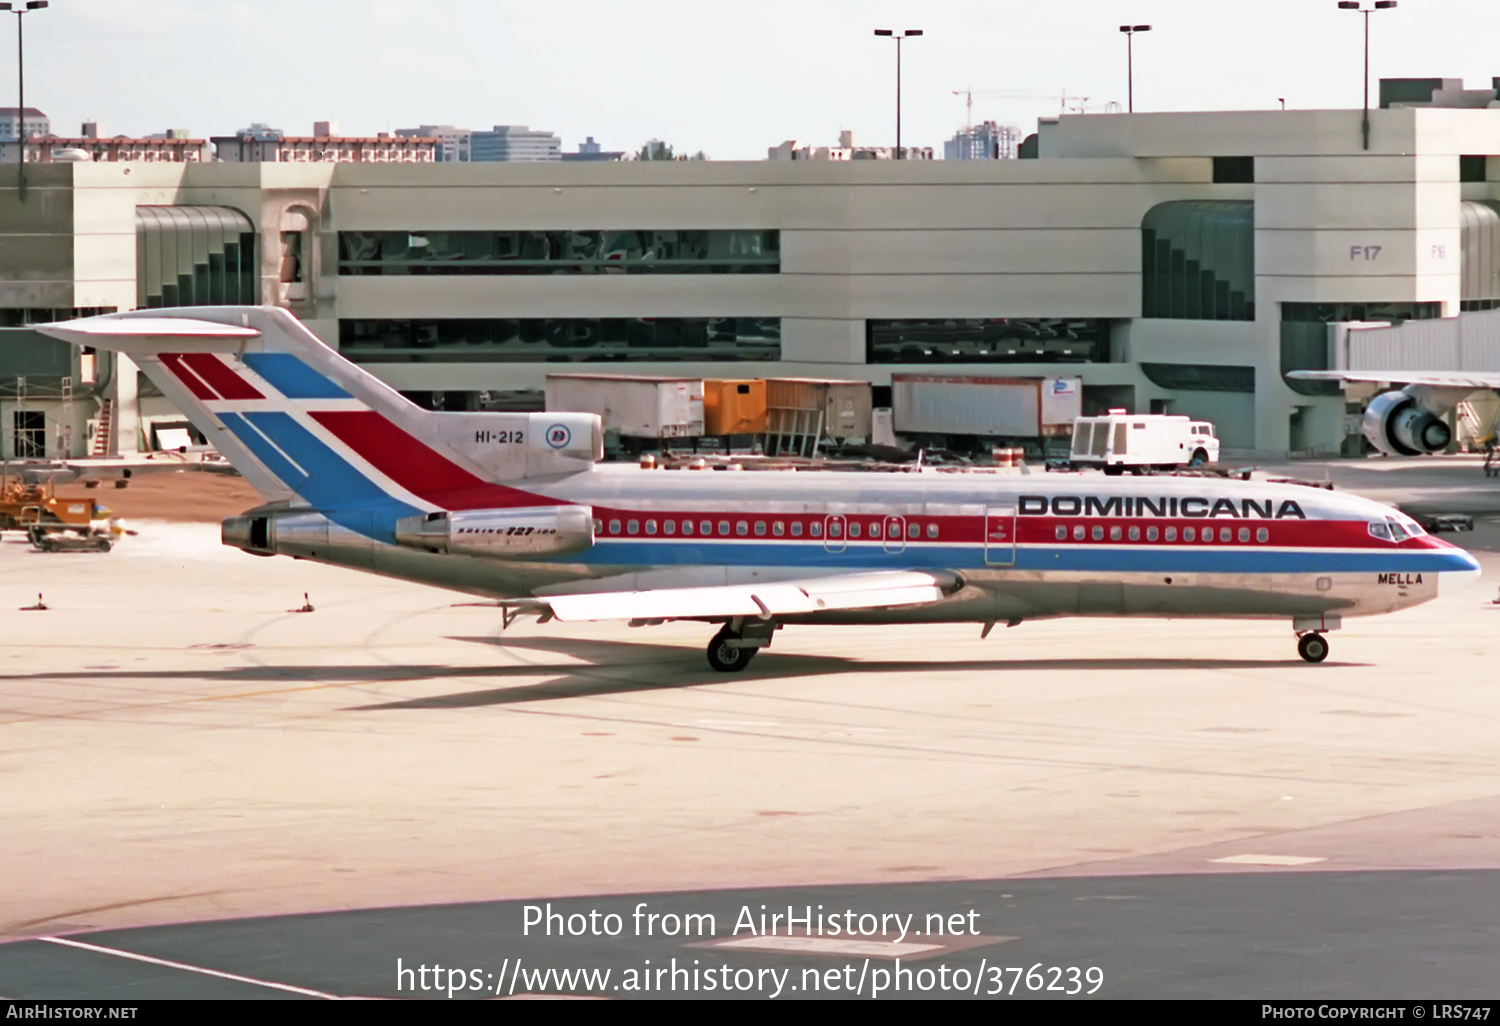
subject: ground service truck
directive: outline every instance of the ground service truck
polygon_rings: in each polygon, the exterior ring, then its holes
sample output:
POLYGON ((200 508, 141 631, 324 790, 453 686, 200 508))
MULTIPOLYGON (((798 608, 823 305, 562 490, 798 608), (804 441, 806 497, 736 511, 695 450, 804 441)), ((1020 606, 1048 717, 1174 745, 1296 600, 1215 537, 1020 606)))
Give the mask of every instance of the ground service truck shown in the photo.
POLYGON ((1074 421, 1070 462, 1076 467, 1100 467, 1106 474, 1141 473, 1148 469, 1174 469, 1185 466, 1201 466, 1219 461, 1220 445, 1211 423, 1192 420, 1187 416, 1130 414, 1123 410, 1112 410, 1104 416, 1080 417, 1074 421))

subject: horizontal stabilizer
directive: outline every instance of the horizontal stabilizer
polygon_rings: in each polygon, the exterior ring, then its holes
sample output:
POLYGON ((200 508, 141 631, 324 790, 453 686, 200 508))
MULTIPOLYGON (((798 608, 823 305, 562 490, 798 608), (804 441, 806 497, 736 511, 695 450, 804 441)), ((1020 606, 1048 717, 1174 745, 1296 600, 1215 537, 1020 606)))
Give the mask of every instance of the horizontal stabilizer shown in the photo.
POLYGON ((154 353, 167 347, 162 344, 152 345, 152 340, 160 340, 176 351, 216 351, 231 352, 248 340, 259 338, 263 332, 249 326, 182 317, 102 316, 61 323, 41 325, 37 328, 41 333, 77 345, 127 353, 154 353))
POLYGON ((561 622, 621 619, 691 619, 744 616, 764 619, 837 610, 920 605, 939 601, 958 587, 958 579, 951 574, 916 571, 894 571, 853 574, 760 584, 552 596, 538 600, 561 622))

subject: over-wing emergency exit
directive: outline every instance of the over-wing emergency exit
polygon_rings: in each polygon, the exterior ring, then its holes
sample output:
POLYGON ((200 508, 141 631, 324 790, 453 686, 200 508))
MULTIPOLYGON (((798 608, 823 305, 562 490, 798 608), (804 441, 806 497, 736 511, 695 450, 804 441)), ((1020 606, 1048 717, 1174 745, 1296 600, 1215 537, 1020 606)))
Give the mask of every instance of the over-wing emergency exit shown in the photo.
POLYGON ((290 555, 497 599, 508 617, 530 612, 545 620, 701 621, 719 626, 706 652, 715 670, 740 671, 784 624, 967 622, 985 626, 1058 616, 1244 617, 1291 621, 1303 659, 1319 663, 1343 617, 1389 612, 1433 599, 1443 574, 1476 574, 1476 561, 1389 507, 1359 497, 1291 484, 1162 477, 788 471, 697 473, 602 463, 602 430, 594 414, 434 412, 423 410, 328 347, 282 309, 225 307, 138 311, 44 326, 57 339, 126 353, 265 497, 266 504, 223 523, 224 543, 258 555, 290 555))

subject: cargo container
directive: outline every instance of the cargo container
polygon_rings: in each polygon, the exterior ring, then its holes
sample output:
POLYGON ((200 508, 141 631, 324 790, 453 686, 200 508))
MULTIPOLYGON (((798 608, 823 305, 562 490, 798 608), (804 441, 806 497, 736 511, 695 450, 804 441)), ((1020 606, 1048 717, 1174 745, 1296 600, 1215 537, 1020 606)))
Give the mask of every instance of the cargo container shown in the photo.
POLYGON ((894 431, 905 436, 949 439, 1039 439, 1070 434, 1073 420, 1081 414, 1081 379, 1074 377, 1021 378, 965 377, 942 375, 897 374, 892 377, 894 431))
POLYGON ((545 376, 546 411, 595 413, 601 416, 604 430, 623 437, 653 439, 695 438, 704 434, 704 384, 702 379, 694 378, 616 375, 553 374, 545 376))
POLYGON ((767 382, 759 379, 708 379, 703 382, 703 434, 711 436, 755 435, 765 434, 767 419, 767 382))
POLYGON ((810 436, 814 444, 823 438, 839 442, 864 442, 870 438, 872 427, 872 385, 863 381, 801 378, 767 378, 767 452, 801 449, 800 440, 810 436))

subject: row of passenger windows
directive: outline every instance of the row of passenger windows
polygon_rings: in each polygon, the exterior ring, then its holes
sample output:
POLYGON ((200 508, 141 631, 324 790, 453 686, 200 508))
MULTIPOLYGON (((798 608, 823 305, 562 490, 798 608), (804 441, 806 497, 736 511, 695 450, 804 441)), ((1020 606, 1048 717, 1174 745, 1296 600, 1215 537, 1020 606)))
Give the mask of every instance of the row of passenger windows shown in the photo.
MULTIPOLYGON (((799 521, 737 521, 704 519, 696 522, 688 519, 659 521, 650 519, 644 521, 611 519, 608 523, 608 535, 637 534, 674 536, 679 533, 684 536, 748 536, 801 537, 822 538, 825 532, 825 523, 819 520, 806 525, 799 521)), ((853 521, 831 520, 826 525, 827 537, 835 539, 848 538, 895 539, 902 537, 900 518, 892 518, 898 521, 887 526, 883 520, 866 525, 853 521)), ((906 539, 920 539, 924 532, 922 525, 907 521, 904 531, 906 539)), ((933 539, 940 537, 937 523, 928 523, 925 528, 926 538, 933 539)), ((605 533, 604 521, 595 520, 595 532, 605 533)))
MULTIPOLYGON (((1108 528, 1108 536, 1111 541, 1140 541, 1155 542, 1159 537, 1158 528, 1154 526, 1143 528, 1134 525, 1126 529, 1116 525, 1108 528)), ((1225 526, 1218 529, 1217 541, 1248 543, 1251 539, 1251 529, 1247 527, 1232 528, 1225 526)), ((1101 525, 1095 525, 1091 528, 1076 524, 1071 530, 1072 539, 1076 541, 1092 540, 1101 541, 1105 539, 1105 528, 1101 525)), ((1185 542, 1199 541, 1199 531, 1192 526, 1181 528, 1181 539, 1185 542)), ((1165 542, 1178 542, 1178 528, 1167 527, 1162 530, 1160 537, 1165 542)), ((1269 530, 1261 526, 1254 531, 1255 542, 1264 543, 1269 542, 1269 530)), ((1069 528, 1065 525, 1058 525, 1055 529, 1055 538, 1059 541, 1069 540, 1069 528)), ((1201 531, 1201 542, 1213 542, 1215 538, 1215 528, 1205 526, 1201 531)))

